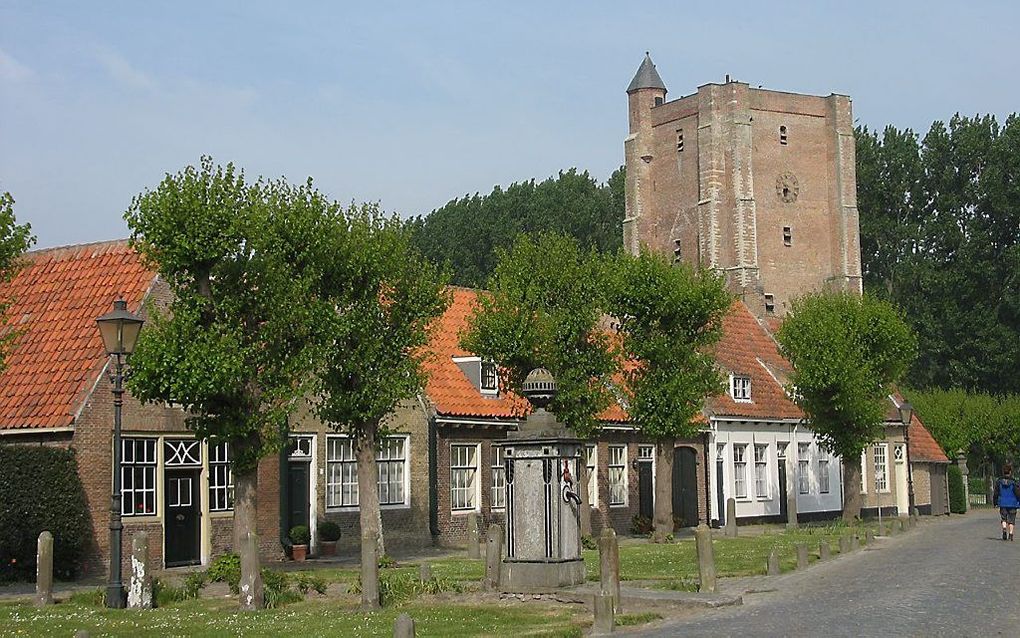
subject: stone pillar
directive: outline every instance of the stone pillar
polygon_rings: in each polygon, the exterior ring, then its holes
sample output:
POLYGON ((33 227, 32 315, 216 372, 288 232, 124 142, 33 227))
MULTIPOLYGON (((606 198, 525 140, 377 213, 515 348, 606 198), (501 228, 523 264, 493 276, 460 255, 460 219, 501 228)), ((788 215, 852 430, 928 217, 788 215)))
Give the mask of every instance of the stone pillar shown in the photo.
POLYGON ((899 528, 898 522, 895 518, 889 522, 889 535, 896 535, 900 531, 899 528))
POLYGON ((738 535, 736 515, 736 501, 733 497, 727 499, 726 504, 726 509, 725 528, 724 533, 727 538, 736 538, 738 535))
POLYGON ((476 512, 470 512, 467 516, 467 540, 468 558, 476 559, 480 558, 480 527, 479 514, 476 512))
POLYGON ((486 561, 485 588, 488 590, 495 590, 499 587, 501 563, 503 556, 503 550, 502 546, 503 536, 503 531, 500 525, 496 524, 491 524, 488 530, 486 541, 486 561))
POLYGON ((780 561, 778 553, 776 549, 772 549, 769 554, 767 560, 767 575, 772 576, 778 576, 781 572, 780 561))
POLYGON ((883 522, 879 524, 877 534, 879 536, 885 536, 886 534, 886 527, 884 523, 885 522, 883 522))
POLYGON ((700 579, 699 592, 715 593, 717 587, 716 572, 712 542, 711 531, 707 525, 700 523, 695 530, 696 547, 698 560, 700 579))
POLYGON ((242 575, 239 587, 240 588, 241 608, 246 611, 259 610, 265 607, 263 583, 260 571, 258 539, 254 532, 249 531, 244 539, 245 545, 244 550, 241 554, 241 571, 242 575))
POLYGON ((850 547, 851 551, 859 549, 860 543, 858 535, 856 533, 850 536, 850 547))
POLYGON ((870 528, 866 530, 865 537, 865 541, 866 545, 871 546, 874 542, 875 536, 873 531, 870 528))
POLYGON ((956 463, 961 472, 965 496, 964 503, 964 511, 966 512, 970 510, 969 494, 969 471, 965 452, 962 449, 957 452, 956 459, 956 463))
POLYGON ((130 577, 127 595, 127 607, 133 609, 150 609, 154 607, 154 601, 152 579, 149 567, 148 550, 148 534, 144 532, 138 532, 132 538, 132 548, 130 577))
POLYGON ((419 565, 419 581, 422 583, 428 582, 432 579, 433 575, 431 564, 427 563, 423 563, 419 565))
POLYGON ((798 528, 797 496, 795 490, 797 486, 790 486, 790 491, 787 496, 788 506, 787 504, 788 520, 786 525, 787 529, 794 529, 798 528))
POLYGON ((39 534, 37 542, 37 569, 36 592, 34 601, 36 606, 45 606, 53 603, 52 595, 53 575, 53 537, 49 531, 44 531, 39 534))
POLYGON ((841 536, 839 539, 839 548, 840 554, 844 554, 850 551, 850 545, 849 538, 845 536, 841 536))
POLYGON ((797 557, 797 569, 805 569, 809 563, 809 558, 808 547, 806 543, 799 543, 796 545, 797 557))
POLYGON ((414 620, 408 613, 402 613, 397 617, 395 621, 393 634, 394 638, 414 638, 416 633, 414 620))
POLYGON ((828 541, 821 541, 819 547, 819 557, 820 561, 828 560, 831 556, 831 549, 828 541))
POLYGON ((603 592, 599 592, 594 595, 594 621, 591 635, 596 636, 608 635, 613 633, 615 625, 614 606, 615 600, 614 596, 603 592))
POLYGON ((614 529, 608 527, 603 530, 599 540, 600 564, 600 589, 601 593, 612 597, 614 601, 613 605, 615 610, 620 611, 620 590, 618 541, 614 529))

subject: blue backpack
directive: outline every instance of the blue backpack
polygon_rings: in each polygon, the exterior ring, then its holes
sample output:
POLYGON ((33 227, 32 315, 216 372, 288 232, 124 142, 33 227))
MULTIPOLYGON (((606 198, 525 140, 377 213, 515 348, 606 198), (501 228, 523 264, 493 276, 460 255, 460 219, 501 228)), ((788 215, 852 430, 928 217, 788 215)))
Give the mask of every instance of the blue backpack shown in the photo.
POLYGON ((1004 478, 999 481, 998 507, 1002 508, 1011 509, 1016 509, 1020 508, 1020 499, 1018 499, 1016 492, 1016 484, 1013 479, 1008 479, 1004 478))

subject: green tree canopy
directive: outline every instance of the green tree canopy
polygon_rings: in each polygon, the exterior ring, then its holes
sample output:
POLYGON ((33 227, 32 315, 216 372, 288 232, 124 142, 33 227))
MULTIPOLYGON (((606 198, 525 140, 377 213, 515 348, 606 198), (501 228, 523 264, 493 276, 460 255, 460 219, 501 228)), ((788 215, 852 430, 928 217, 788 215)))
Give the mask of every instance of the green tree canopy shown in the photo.
MULTIPOLYGON (((21 268, 22 264, 21 257, 35 242, 35 238, 31 233, 31 227, 29 223, 17 224, 14 209, 15 200, 9 192, 5 192, 0 195, 0 282, 10 282, 21 268)), ((3 298, 0 302, 0 371, 4 369, 7 351, 12 341, 21 333, 17 330, 8 329, 9 322, 7 312, 13 299, 3 298)))

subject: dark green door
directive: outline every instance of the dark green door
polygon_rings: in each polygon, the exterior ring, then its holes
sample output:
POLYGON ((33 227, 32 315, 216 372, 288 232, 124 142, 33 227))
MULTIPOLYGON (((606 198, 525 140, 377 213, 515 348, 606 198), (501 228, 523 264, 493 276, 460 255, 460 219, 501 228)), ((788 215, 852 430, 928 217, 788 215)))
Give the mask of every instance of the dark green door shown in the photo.
POLYGON ((639 512, 640 516, 652 519, 654 514, 654 496, 652 463, 649 461, 638 461, 638 468, 639 490, 639 512))
POLYGON ((684 447, 679 447, 674 450, 673 484, 672 496, 674 517, 682 519, 681 526, 686 527, 692 527, 697 525, 699 521, 698 503, 697 456, 694 448, 684 447))
POLYGON ((288 479, 287 483, 288 495, 287 530, 299 525, 309 526, 310 506, 309 461, 288 461, 288 479))
POLYGON ((176 469, 166 468, 164 475, 164 504, 165 566, 170 567, 199 564, 201 560, 200 551, 200 518, 199 469, 176 469))

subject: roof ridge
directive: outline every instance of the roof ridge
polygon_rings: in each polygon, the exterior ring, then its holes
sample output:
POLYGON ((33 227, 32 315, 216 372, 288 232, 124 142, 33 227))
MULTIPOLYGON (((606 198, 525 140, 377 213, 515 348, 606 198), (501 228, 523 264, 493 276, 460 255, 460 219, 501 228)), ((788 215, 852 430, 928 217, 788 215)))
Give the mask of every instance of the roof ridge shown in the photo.
POLYGON ((25 257, 36 257, 54 253, 71 252, 89 248, 110 247, 130 247, 130 238, 119 238, 121 239, 102 240, 91 242, 80 243, 41 248, 25 252, 25 257))

